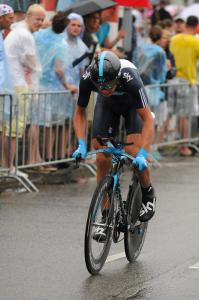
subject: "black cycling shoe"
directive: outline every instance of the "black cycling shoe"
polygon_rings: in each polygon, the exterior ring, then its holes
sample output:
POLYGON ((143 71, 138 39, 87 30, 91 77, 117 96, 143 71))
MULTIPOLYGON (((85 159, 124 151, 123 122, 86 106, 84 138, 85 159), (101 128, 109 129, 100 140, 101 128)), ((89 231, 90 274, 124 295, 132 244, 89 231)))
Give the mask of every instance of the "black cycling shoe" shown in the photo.
POLYGON ((156 199, 155 192, 153 187, 152 186, 148 192, 143 194, 142 199, 142 204, 139 216, 139 220, 142 222, 146 222, 150 220, 153 216, 155 213, 156 203, 156 199))
POLYGON ((103 212, 102 210, 102 217, 100 223, 101 224, 105 226, 104 227, 99 226, 97 227, 96 227, 95 231, 93 235, 93 239, 98 242, 100 243, 104 243, 106 240, 106 235, 107 227, 105 225, 106 225, 108 214, 108 210, 104 210, 103 212))

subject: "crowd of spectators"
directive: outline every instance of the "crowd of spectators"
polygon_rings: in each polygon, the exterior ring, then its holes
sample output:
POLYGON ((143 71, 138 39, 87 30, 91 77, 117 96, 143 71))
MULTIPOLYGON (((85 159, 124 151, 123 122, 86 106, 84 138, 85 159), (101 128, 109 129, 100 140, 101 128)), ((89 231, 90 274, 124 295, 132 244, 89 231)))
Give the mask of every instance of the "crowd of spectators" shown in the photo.
MULTIPOLYGON (((6 93, 15 91, 17 97, 13 98, 14 104, 18 103, 19 116, 18 120, 14 119, 16 111, 12 111, 13 119, 11 137, 11 154, 8 158, 8 145, 10 132, 8 124, 10 109, 10 101, 1 95, 0 102, 0 129, 1 167, 14 170, 14 162, 16 151, 16 133, 18 138, 27 137, 28 150, 26 164, 40 163, 44 160, 62 159, 70 156, 73 149, 74 140, 71 139, 71 122, 78 93, 78 88, 80 77, 93 58, 95 54, 105 49, 112 49, 120 58, 127 57, 121 46, 125 35, 125 29, 119 29, 114 36, 110 37, 110 20, 114 7, 89 14, 83 17, 75 13, 67 14, 63 11, 57 12, 49 22, 45 20, 46 14, 45 9, 39 4, 32 4, 26 13, 14 20, 14 10, 8 5, 0 4, 0 92, 6 93), (41 128, 45 128, 44 151, 42 156, 40 142, 41 128), (38 97, 38 91, 44 92, 38 97), (55 155, 56 144, 58 149, 55 155), (59 91, 69 92, 64 94, 59 91), (30 93, 31 97, 25 94, 30 93), (70 142, 70 150, 68 146, 70 142)), ((196 35, 198 23, 198 17, 190 16, 186 21, 178 16, 174 17, 165 9, 166 2, 162 0, 158 5, 154 5, 152 13, 148 20, 148 35, 143 20, 142 12, 138 10, 132 14, 132 61, 138 68, 145 85, 160 84, 173 81, 175 83, 189 83, 190 87, 165 90, 157 86, 148 90, 150 104, 156 115, 156 136, 154 142, 159 143, 164 142, 164 135, 168 128, 169 121, 176 108, 180 112, 178 121, 180 137, 186 138, 188 134, 187 124, 189 116, 198 116, 198 90, 195 84, 197 80, 197 61, 199 57, 199 39, 196 35)), ((191 155, 191 150, 184 145, 181 150, 181 155, 191 155)), ((92 94, 93 104, 96 98, 92 94)), ((92 120, 92 108, 89 116, 92 120)), ((55 169, 47 167, 50 171, 55 169)))

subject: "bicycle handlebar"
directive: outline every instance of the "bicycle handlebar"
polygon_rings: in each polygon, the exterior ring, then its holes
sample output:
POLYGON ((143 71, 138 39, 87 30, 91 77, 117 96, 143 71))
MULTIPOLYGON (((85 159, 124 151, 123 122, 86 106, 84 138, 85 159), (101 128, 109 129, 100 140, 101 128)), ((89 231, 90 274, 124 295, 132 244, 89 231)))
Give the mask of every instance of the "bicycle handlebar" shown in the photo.
MULTIPOLYGON (((88 151, 87 156, 94 155, 98 153, 105 153, 110 154, 118 158, 118 157, 122 157, 127 159, 131 161, 132 162, 134 161, 135 157, 134 157, 122 150, 125 146, 134 144, 133 142, 131 143, 125 143, 118 141, 114 140, 112 137, 108 138, 103 138, 98 136, 97 139, 99 143, 103 146, 106 146, 106 148, 102 148, 97 150, 88 151), (108 145, 109 143, 110 141, 110 145, 108 145)), ((81 160, 81 156, 80 156, 76 158, 76 163, 78 166, 78 164, 81 160)), ((135 168, 137 167, 135 166, 134 166, 135 168)))

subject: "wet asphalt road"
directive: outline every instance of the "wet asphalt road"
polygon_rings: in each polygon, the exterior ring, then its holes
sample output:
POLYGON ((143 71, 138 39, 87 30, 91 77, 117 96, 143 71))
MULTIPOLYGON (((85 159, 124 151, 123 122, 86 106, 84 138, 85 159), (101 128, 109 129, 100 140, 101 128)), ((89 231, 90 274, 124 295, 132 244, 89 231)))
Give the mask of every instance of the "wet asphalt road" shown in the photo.
MULTIPOLYGON (((152 177, 158 195, 157 212, 149 226, 145 243, 141 254, 136 263, 130 265, 124 257, 107 263, 99 275, 93 277, 88 274, 84 263, 83 248, 84 230, 90 198, 95 186, 95 178, 84 179, 78 184, 54 185, 40 187, 40 193, 24 194, 1 194, 0 202, 0 300, 71 300, 132 299, 150 299, 155 300, 180 299, 199 299, 199 250, 199 157, 185 159, 181 159, 165 162, 161 168, 152 171, 152 177), (195 268, 190 268, 193 264, 195 268)), ((117 254, 123 255, 123 242, 113 246, 110 255, 117 254)), ((127 176, 125 176, 123 185, 127 186, 127 176)))

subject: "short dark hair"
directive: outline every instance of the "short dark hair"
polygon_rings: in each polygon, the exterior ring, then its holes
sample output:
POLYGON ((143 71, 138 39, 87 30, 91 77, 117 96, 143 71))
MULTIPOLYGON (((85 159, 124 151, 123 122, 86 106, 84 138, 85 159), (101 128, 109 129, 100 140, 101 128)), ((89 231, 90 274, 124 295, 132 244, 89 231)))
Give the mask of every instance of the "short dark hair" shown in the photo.
POLYGON ((198 17, 194 16, 189 16, 186 21, 186 25, 189 27, 194 27, 194 28, 198 26, 199 22, 198 17))
POLYGON ((68 21, 67 22, 67 17, 65 12, 61 12, 61 11, 59 12, 53 17, 52 22, 52 30, 56 33, 58 34, 63 32, 65 29, 67 25, 68 21))
POLYGON ((180 17, 176 17, 174 20, 175 23, 185 23, 184 19, 180 17))
POLYGON ((155 25, 153 26, 152 26, 149 32, 149 36, 154 43, 161 39, 162 35, 162 29, 159 25, 155 25))
POLYGON ((163 28, 167 27, 171 27, 173 24, 174 23, 172 19, 164 19, 163 22, 163 28))

